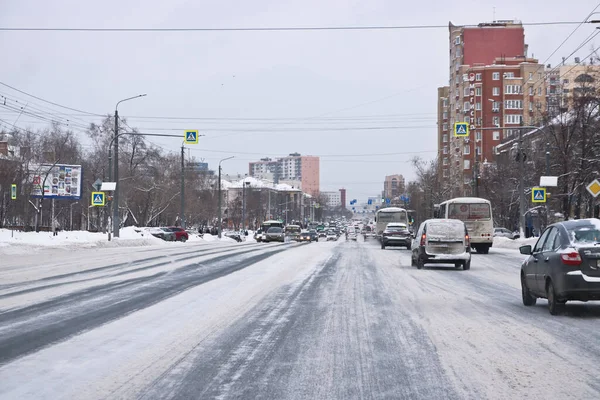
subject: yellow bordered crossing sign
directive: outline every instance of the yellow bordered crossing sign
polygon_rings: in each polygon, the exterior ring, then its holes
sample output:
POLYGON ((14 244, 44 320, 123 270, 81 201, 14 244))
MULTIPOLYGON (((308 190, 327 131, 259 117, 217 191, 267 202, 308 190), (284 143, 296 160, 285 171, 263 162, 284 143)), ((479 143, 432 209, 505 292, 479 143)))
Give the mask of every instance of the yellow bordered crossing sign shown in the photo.
POLYGON ((198 130, 186 130, 184 134, 184 140, 185 144, 197 144, 199 143, 199 139, 198 130))
POLYGON ((466 122, 456 122, 454 125, 454 136, 459 137, 468 137, 469 135, 469 124, 466 122))
POLYGON ((537 202, 546 202, 546 188, 537 187, 533 187, 535 188, 532 188, 532 202, 536 203, 537 202))
POLYGON ((103 192, 93 192, 91 193, 92 199, 92 206, 105 206, 106 198, 105 193, 103 192))

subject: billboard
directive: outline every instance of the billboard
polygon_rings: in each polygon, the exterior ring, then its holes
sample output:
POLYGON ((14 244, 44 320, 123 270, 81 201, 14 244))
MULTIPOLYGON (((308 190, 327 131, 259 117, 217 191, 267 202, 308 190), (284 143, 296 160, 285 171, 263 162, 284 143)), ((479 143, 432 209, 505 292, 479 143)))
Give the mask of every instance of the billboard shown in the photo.
POLYGON ((80 200, 83 176, 81 165, 51 164, 38 164, 29 166, 29 175, 32 186, 31 197, 43 198, 65 199, 80 200))

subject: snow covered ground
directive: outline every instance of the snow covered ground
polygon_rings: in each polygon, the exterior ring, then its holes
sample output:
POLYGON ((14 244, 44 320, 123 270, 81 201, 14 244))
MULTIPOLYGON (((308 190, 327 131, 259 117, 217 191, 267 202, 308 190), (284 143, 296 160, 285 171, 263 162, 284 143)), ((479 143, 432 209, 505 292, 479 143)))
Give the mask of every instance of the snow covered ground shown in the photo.
POLYGON ((518 250, 520 246, 527 245, 535 245, 535 244, 539 238, 538 237, 526 238, 511 239, 503 237, 494 237, 493 242, 493 248, 513 249, 518 250))
POLYGON ((422 271, 410 266, 410 252, 402 248, 380 249, 376 241, 346 241, 342 238, 336 242, 273 244, 224 241, 202 241, 130 248, 78 248, 75 252, 46 248, 38 254, 13 257, 14 265, 0 264, 0 399, 98 399, 105 398, 174 399, 203 398, 341 399, 360 398, 443 399, 600 398, 596 369, 600 359, 600 304, 569 303, 564 316, 550 317, 543 299, 534 307, 522 306, 518 270, 523 257, 515 248, 527 241, 497 240, 488 255, 474 254, 470 271, 455 270, 453 266, 427 266, 422 271))

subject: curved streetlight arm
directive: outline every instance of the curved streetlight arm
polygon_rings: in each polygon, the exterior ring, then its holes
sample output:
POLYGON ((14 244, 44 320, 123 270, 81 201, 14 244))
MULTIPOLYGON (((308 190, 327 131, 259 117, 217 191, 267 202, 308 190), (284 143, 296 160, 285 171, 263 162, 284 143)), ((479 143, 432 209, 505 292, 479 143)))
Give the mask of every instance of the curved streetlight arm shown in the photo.
POLYGON ((120 103, 130 100, 135 99, 140 97, 144 97, 148 95, 146 94, 141 94, 136 96, 135 96, 121 100, 120 101, 116 103, 115 110, 115 111, 117 110, 120 103))

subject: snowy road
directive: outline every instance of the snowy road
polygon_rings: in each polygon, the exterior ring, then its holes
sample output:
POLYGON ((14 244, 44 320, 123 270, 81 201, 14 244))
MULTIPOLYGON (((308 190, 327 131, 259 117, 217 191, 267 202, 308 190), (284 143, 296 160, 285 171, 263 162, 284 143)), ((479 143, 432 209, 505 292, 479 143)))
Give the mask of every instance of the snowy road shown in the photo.
POLYGON ((337 399, 414 398, 431 399, 600 398, 600 303, 569 303, 564 316, 550 317, 544 299, 529 309, 521 304, 518 274, 521 256, 514 250, 492 248, 489 255, 474 255, 470 272, 435 266, 420 270, 411 267, 407 249, 380 249, 375 242, 345 241, 304 244, 218 244, 129 249, 125 248, 41 252, 31 256, 5 260, 0 266, 0 399, 192 399, 337 399))

